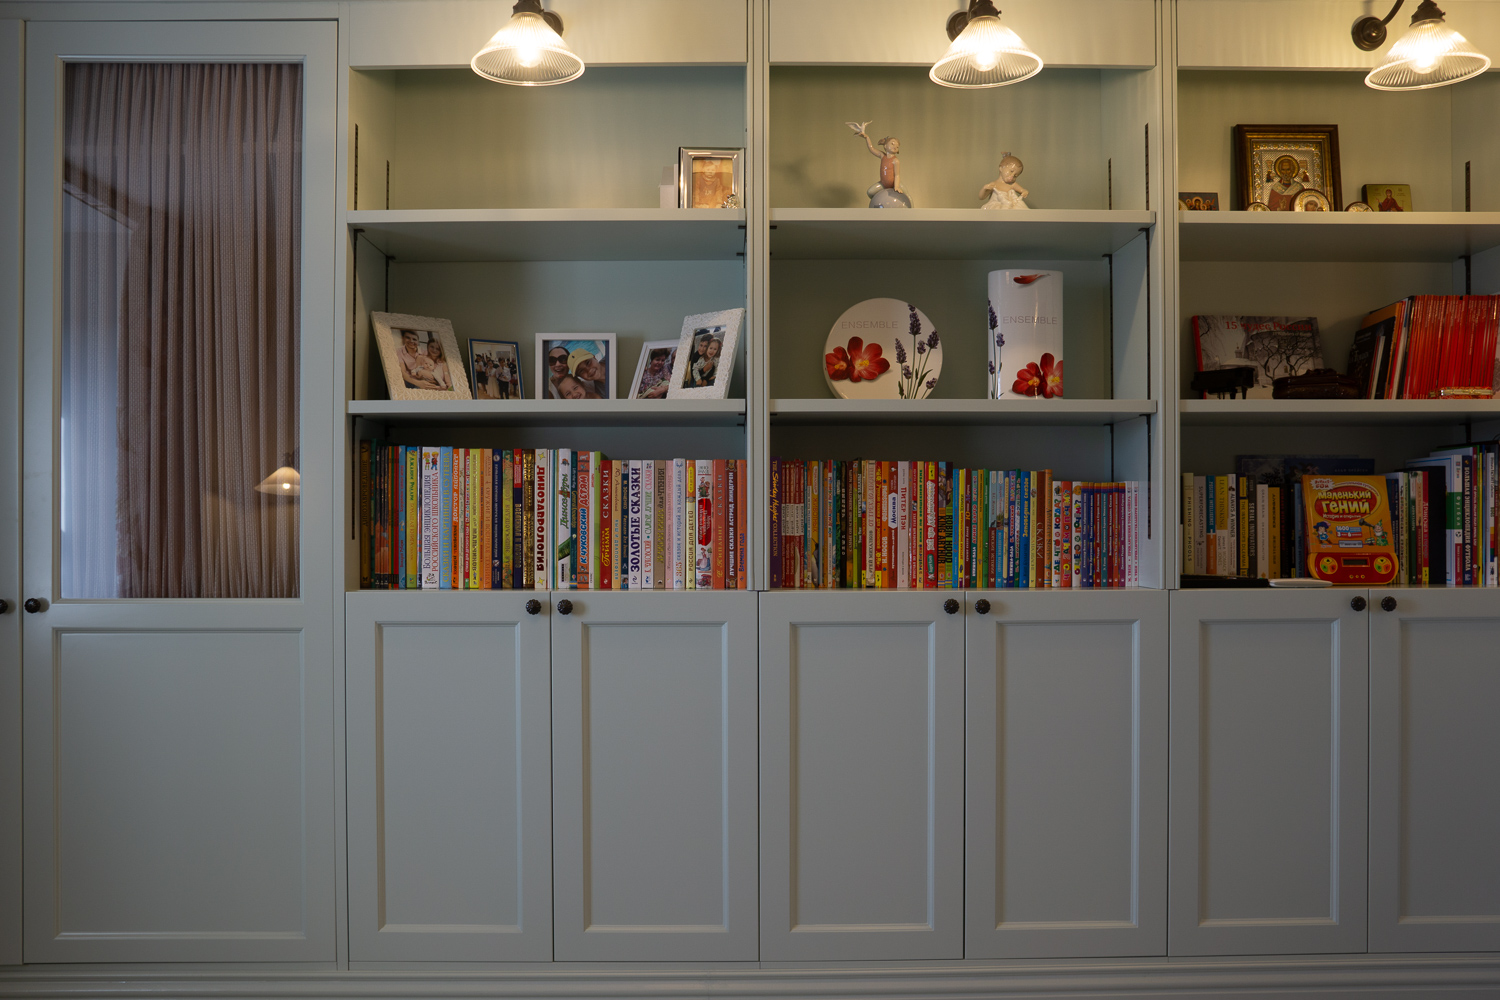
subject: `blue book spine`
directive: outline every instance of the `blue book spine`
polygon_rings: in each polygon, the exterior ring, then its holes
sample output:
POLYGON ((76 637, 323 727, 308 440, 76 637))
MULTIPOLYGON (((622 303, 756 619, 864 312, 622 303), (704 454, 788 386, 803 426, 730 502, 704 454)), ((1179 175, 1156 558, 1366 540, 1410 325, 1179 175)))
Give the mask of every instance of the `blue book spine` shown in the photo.
POLYGON ((451 516, 453 481, 453 447, 442 447, 440 461, 441 484, 437 500, 439 533, 440 537, 439 546, 440 559, 439 574, 439 589, 452 589, 453 539, 451 516))
MULTIPOLYGON (((1217 510, 1215 476, 1206 476, 1205 481, 1205 529, 1206 547, 1215 547, 1217 534, 1216 522, 1217 510)), ((1215 565, 1217 570, 1217 559, 1215 559, 1215 565)), ((1205 567, 1202 572, 1207 572, 1205 567)))

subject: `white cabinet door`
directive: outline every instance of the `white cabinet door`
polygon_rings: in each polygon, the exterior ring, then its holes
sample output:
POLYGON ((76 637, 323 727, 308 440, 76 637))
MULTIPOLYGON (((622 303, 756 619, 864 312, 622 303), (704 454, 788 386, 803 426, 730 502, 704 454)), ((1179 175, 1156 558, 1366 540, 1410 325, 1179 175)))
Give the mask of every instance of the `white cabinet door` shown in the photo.
POLYGON ((333 962, 337 955, 335 634, 342 544, 336 524, 332 342, 338 43, 336 21, 33 21, 26 25, 23 592, 33 612, 22 616, 25 960, 29 962, 333 962), (285 464, 303 469, 298 490, 262 489, 285 464))
POLYGON ((756 849, 756 594, 744 591, 591 594, 577 591, 552 593, 555 956, 558 960, 753 961, 757 958, 756 849))
POLYGON ((761 594, 761 958, 773 961, 961 958, 962 952, 963 616, 959 592, 818 592, 798 591, 761 594))
POLYGON ((1500 594, 1494 590, 1440 589, 1373 591, 1370 610, 1370 951, 1500 951, 1500 702, 1500 594))
POLYGON ((549 730, 549 639, 546 595, 512 591, 464 592, 354 592, 347 596, 347 741, 350 957, 356 961, 548 961, 552 958, 549 730), (536 599, 537 615, 526 609, 536 599))
POLYGON ((966 650, 966 958, 1162 955, 1166 950, 1167 592, 1029 592, 1002 590, 967 593, 966 650))
POLYGON ((1350 606, 1365 601, 1366 592, 1333 589, 1317 591, 1228 590, 1172 592, 1170 610, 1170 835, 1169 954, 1180 955, 1364 952, 1366 946, 1367 612, 1350 606))

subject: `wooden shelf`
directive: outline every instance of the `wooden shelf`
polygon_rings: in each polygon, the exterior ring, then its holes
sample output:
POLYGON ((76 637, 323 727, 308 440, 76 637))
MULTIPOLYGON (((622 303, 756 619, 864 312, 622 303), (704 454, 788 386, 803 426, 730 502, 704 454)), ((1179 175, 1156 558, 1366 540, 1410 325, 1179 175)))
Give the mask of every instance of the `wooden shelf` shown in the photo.
POLYGON ((362 229, 364 238, 385 254, 403 262, 437 262, 579 260, 735 260, 745 251, 744 211, 736 209, 447 209, 431 210, 350 211, 346 216, 350 229, 362 229))
POLYGON ((1500 245, 1500 212, 1346 213, 1236 212, 1178 212, 1182 261, 1327 261, 1350 262, 1412 261, 1447 262, 1500 245))
POLYGON ((1095 259, 1120 249, 1156 223, 1156 212, 1061 210, 992 211, 977 209, 921 209, 899 210, 778 208, 771 210, 770 252, 778 259, 929 259, 1042 260, 1095 259))
POLYGON ((1183 425, 1208 426, 1258 425, 1363 425, 1460 424, 1484 420, 1500 421, 1500 400, 1347 400, 1183 399, 1178 402, 1183 425))
POLYGON ((861 424, 1006 425, 1106 425, 1157 413, 1157 403, 1153 400, 1112 400, 948 399, 861 401, 830 399, 770 399, 770 419, 773 424, 790 425, 861 424))
POLYGON ((729 427, 745 423, 745 400, 568 400, 501 400, 438 401, 376 400, 348 402, 347 414, 377 421, 405 424, 483 426, 550 426, 729 427))

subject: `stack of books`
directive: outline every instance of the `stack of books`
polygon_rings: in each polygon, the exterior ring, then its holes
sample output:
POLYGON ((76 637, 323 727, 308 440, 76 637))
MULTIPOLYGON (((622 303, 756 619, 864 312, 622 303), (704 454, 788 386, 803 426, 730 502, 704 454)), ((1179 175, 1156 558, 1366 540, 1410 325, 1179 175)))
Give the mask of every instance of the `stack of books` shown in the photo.
POLYGON ((1411 296, 1367 315, 1351 346, 1346 372, 1363 386, 1366 399, 1426 399, 1446 396, 1488 396, 1500 383, 1496 366, 1497 341, 1500 337, 1500 296, 1473 295, 1467 296, 1411 296))
POLYGON ((1056 479, 1051 471, 967 469, 936 461, 806 461, 773 459, 770 484, 770 585, 781 588, 1093 588, 1138 586, 1143 490, 1138 482, 1087 482, 1056 479))
POLYGON ((561 449, 516 450, 395 445, 364 440, 359 453, 361 587, 373 589, 440 589, 631 590, 744 589, 747 585, 745 461, 736 459, 611 460, 598 453, 561 449))
MULTIPOLYGON (((1310 576, 1307 560, 1308 534, 1318 526, 1309 522, 1306 497, 1312 479, 1373 475, 1373 461, 1339 456, 1274 458, 1262 456, 1239 456, 1236 475, 1202 476, 1185 473, 1182 478, 1182 570, 1183 574, 1273 578, 1310 576)), ((1367 525, 1372 539, 1391 546, 1397 562, 1394 586, 1500 586, 1500 510, 1495 502, 1500 489, 1500 446, 1492 442, 1444 449, 1406 463, 1405 469, 1383 474, 1388 524, 1384 514, 1367 525)))

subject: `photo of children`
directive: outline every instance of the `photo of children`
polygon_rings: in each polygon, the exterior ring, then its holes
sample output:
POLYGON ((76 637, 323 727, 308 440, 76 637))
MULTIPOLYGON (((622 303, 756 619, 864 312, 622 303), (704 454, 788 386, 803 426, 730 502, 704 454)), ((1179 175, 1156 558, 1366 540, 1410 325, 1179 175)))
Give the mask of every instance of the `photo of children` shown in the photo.
POLYGON ((615 334, 579 335, 537 334, 538 398, 567 399, 614 399, 613 357, 615 349, 615 334))
POLYGON ((649 341, 643 345, 635 375, 633 379, 630 399, 654 399, 665 398, 670 385, 673 366, 677 351, 677 341, 649 341))
POLYGON ((499 341, 469 340, 469 346, 471 371, 473 376, 475 398, 507 400, 524 398, 521 375, 519 369, 519 345, 514 342, 499 341))
POLYGON ((724 329, 723 325, 714 327, 698 328, 693 331, 693 353, 683 381, 683 388, 702 388, 714 386, 723 349, 724 329))
POLYGON ((671 371, 667 398, 726 399, 737 354, 739 332, 744 320, 745 310, 740 308, 717 312, 685 316, 671 371))

